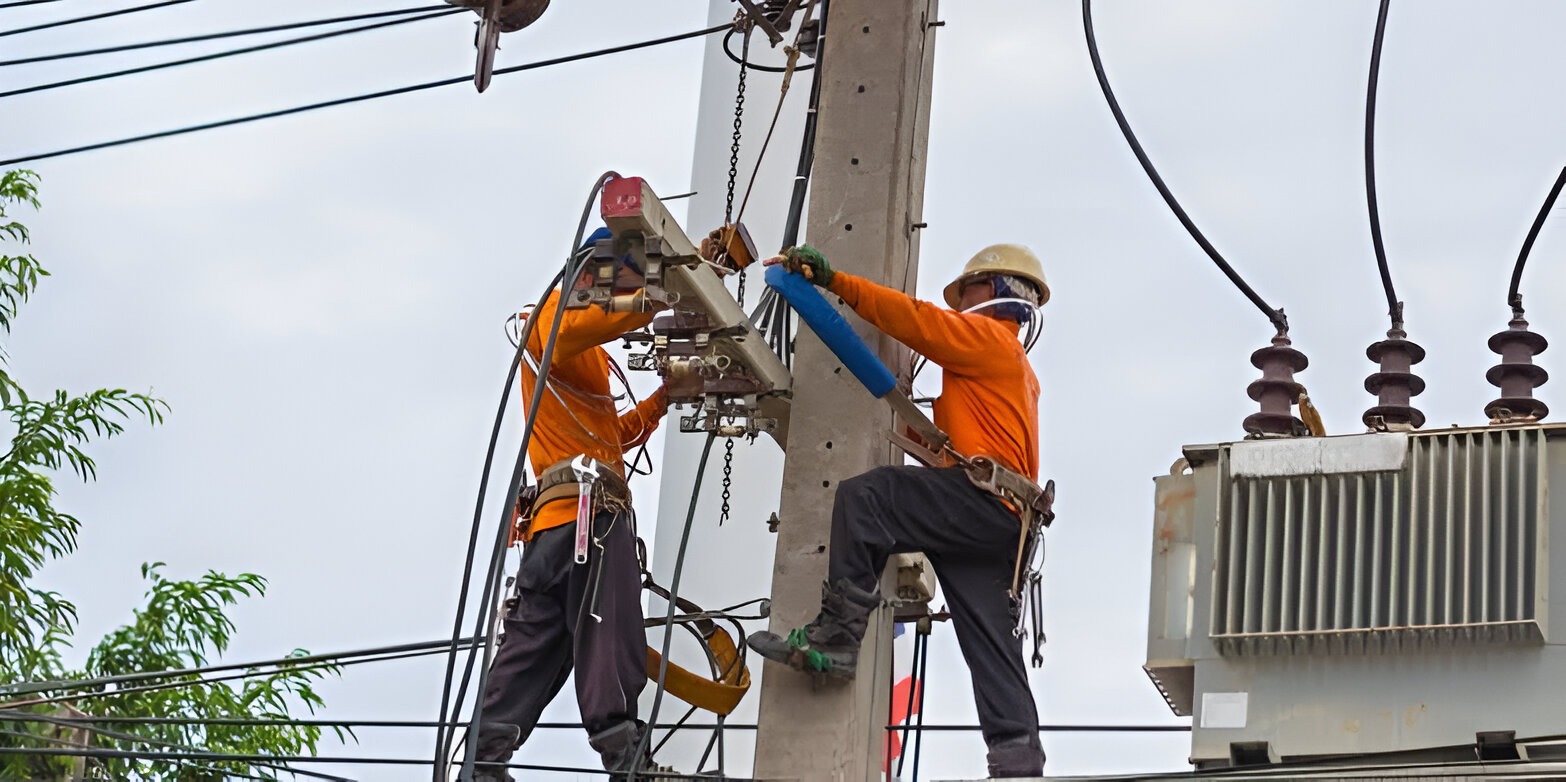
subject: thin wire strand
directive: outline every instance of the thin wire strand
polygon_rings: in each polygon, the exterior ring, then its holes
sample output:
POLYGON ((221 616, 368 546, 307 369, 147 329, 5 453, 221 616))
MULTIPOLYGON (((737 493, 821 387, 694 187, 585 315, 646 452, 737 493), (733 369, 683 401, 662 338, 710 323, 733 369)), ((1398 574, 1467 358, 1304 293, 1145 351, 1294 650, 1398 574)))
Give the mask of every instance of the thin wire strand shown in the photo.
POLYGON ((1402 307, 1396 296, 1385 252, 1381 228, 1375 175, 1374 138, 1379 72, 1384 35, 1390 0, 1381 0, 1373 42, 1369 70, 1365 115, 1364 157, 1365 163, 1365 178, 1369 219, 1373 245, 1383 289, 1387 299, 1388 311, 1392 329, 1401 329, 1403 325, 1402 307))
POLYGON ((0 4, 0 9, 42 4, 56 2, 60 0, 16 0, 12 2, 0 4))
POLYGON ((1191 236, 1231 282, 1270 320, 1280 333, 1286 334, 1288 330, 1287 320, 1282 310, 1272 308, 1248 285, 1200 231, 1175 198, 1156 170, 1131 128, 1112 90, 1104 70, 1095 37, 1091 13, 1092 0, 1082 0, 1082 11, 1087 44, 1097 80, 1119 127, 1142 167, 1162 197, 1191 236))
POLYGON ((0 98, 6 98, 166 69, 186 65, 202 63, 334 38, 448 16, 466 12, 464 8, 449 8, 415 16, 411 16, 256 45, 191 57, 84 76, 9 90, 0 92, 0 98))
POLYGON ((8 36, 54 28, 123 15, 191 2, 191 0, 163 0, 162 2, 68 19, 1 32, 0 37, 8 36))
MULTIPOLYGON (((696 474, 687 514, 682 530, 670 584, 661 654, 654 698, 648 719, 648 723, 656 723, 666 690, 666 679, 674 627, 673 618, 676 612, 680 585, 690 534, 693 524, 701 488, 706 477, 706 469, 716 432, 708 434, 696 470, 696 474)), ((650 744, 652 729, 644 731, 638 746, 632 757, 639 761, 650 744)), ((634 771, 628 777, 633 782, 642 773, 634 771)))
MULTIPOLYGON (((181 676, 197 675, 235 670, 269 667, 285 667, 322 661, 340 661, 358 657, 443 648, 447 640, 402 644, 325 654, 276 658, 257 662, 233 663, 164 671, 139 672, 77 680, 59 680, 40 682, 26 682, 0 687, 0 695, 12 696, 38 692, 79 689, 181 676)), ((460 643, 471 644, 474 638, 462 638, 460 643)), ((1 709, 10 704, 0 704, 1 709)))
POLYGON ((1522 272, 1533 245, 1566 181, 1566 167, 1563 167, 1547 196, 1526 237, 1513 270, 1507 298, 1508 305, 1520 314, 1522 310, 1520 287, 1522 272))
MULTIPOLYGON (((457 77, 310 104, 235 118, 181 127, 174 129, 30 155, 0 161, 0 168, 18 164, 225 127, 415 92, 472 81, 471 74, 457 77)), ((685 33, 514 66, 495 70, 494 76, 547 67, 706 36, 727 29, 729 25, 719 25, 685 33)))
POLYGON ((450 9, 449 5, 442 4, 387 11, 343 16, 190 36, 114 46, 44 55, 0 61, 0 67, 77 58, 183 44, 299 29, 318 26, 450 9))

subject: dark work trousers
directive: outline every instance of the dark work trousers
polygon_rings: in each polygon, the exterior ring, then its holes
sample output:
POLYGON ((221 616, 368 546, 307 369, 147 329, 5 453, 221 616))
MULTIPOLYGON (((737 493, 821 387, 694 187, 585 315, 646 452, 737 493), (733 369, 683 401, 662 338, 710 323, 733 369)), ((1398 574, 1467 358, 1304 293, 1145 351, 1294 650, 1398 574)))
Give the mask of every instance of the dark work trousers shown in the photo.
POLYGON ((961 467, 935 469, 916 466, 885 466, 841 482, 834 501, 829 560, 829 585, 845 578, 862 590, 874 592, 890 554, 922 551, 932 564, 949 608, 960 649, 970 672, 980 725, 988 748, 991 776, 1040 776, 1044 757, 1037 730, 1037 710, 1028 683, 1022 653, 1022 639, 1013 634, 1016 623, 1009 596, 1020 531, 1020 519, 993 496, 972 486, 961 467))
POLYGON ((590 542, 588 564, 574 564, 575 523, 538 532, 525 547, 515 585, 514 599, 503 617, 503 634, 492 664, 484 699, 483 723, 478 735, 478 760, 505 762, 528 739, 546 705, 555 697, 574 668, 576 691, 581 717, 589 736, 628 737, 605 746, 594 740, 606 763, 620 764, 632 755, 641 730, 637 719, 638 698, 646 683, 646 659, 639 566, 630 512, 599 511, 594 520, 594 537, 602 542, 602 551, 590 542), (593 597, 596 579, 596 605, 586 605, 593 597))

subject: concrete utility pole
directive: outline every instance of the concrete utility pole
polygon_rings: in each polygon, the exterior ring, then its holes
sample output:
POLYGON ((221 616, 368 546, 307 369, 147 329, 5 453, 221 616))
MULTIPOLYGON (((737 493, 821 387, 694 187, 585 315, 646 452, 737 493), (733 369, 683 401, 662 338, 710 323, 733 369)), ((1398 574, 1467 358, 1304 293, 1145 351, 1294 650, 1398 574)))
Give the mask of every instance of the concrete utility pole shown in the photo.
MULTIPOLYGON (((806 237, 839 269, 912 293, 917 277, 918 227, 921 223, 933 57, 935 0, 831 0, 826 29, 822 88, 806 237)), ((815 616, 826 571, 832 503, 838 481, 902 459, 884 436, 892 421, 886 404, 870 396, 807 329, 801 329, 794 357, 795 390, 786 455, 772 590, 772 630, 783 634, 815 616)), ((873 616, 854 683, 813 688, 812 678, 771 664, 762 685, 754 776, 759 779, 880 780, 888 707, 891 613, 884 609, 873 616)), ((908 350, 860 322, 859 332, 891 368, 906 364, 908 350)))

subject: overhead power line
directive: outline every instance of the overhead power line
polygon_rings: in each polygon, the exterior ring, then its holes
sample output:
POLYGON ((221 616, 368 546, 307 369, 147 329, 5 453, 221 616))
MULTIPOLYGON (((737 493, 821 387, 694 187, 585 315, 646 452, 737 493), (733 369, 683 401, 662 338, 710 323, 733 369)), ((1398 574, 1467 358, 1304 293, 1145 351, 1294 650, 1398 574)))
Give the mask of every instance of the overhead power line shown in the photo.
POLYGON ((1287 320, 1283 312, 1268 305, 1240 276, 1200 231, 1175 198, 1158 173, 1133 132, 1113 93, 1104 70, 1096 42, 1091 15, 1091 0, 1082 0, 1082 11, 1087 45, 1097 80, 1121 131, 1144 170, 1162 197, 1191 236, 1213 261, 1224 275, 1284 334, 1288 329, 1287 320))
POLYGON ((63 20, 0 32, 0 37, 8 36, 48 29, 149 10, 190 2, 192 0, 163 0, 162 2, 63 20))
POLYGON ((1521 311, 1521 296, 1519 291, 1523 270, 1532 247, 1540 232, 1557 198, 1566 184, 1566 168, 1563 168, 1555 181, 1528 232, 1515 265, 1509 287, 1507 300, 1508 306, 1521 311))
POLYGON ((321 33, 198 56, 75 78, 0 92, 0 98, 4 98, 153 71, 179 66, 217 60, 244 54, 254 53, 304 43, 329 39, 346 35, 415 22, 466 12, 467 9, 450 7, 425 14, 321 33))
MULTIPOLYGON (((120 139, 30 155, 0 161, 0 167, 46 159, 241 124, 420 91, 472 81, 471 74, 457 77, 295 107, 195 125, 120 139)), ((728 29, 729 23, 680 34, 519 65, 495 70, 494 75, 508 74, 588 59, 705 36, 728 29)))
MULTIPOLYGON (((0 66, 18 65, 124 52, 159 47, 292 30, 333 24, 450 9, 450 5, 440 4, 420 7, 336 17, 250 28, 92 49, 74 51, 7 60, 0 60, 0 66)), ((32 0, 52 2, 56 0, 32 0)))
POLYGON ((13 2, 0 3, 0 9, 9 8, 55 2, 60 0, 17 0, 13 2))
POLYGON ((1373 42, 1368 79, 1364 144, 1365 177, 1369 218, 1374 250, 1383 288, 1387 299, 1388 311, 1393 329, 1402 329, 1402 307, 1396 296, 1385 252, 1380 222, 1375 175, 1374 135, 1380 61, 1390 0, 1381 0, 1373 42))

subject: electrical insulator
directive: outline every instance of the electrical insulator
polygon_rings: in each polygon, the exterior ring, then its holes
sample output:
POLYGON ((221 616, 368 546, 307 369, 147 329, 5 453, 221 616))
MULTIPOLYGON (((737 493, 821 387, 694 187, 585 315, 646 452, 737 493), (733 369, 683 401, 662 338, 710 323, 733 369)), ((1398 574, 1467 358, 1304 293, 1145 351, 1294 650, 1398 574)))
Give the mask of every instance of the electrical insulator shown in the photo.
POLYGON ((1367 358, 1379 364, 1380 370, 1366 378, 1364 385, 1367 392, 1378 395, 1378 404, 1363 413, 1362 420, 1372 431, 1409 431, 1422 427, 1426 418, 1421 411, 1411 406, 1411 398, 1421 393, 1425 387, 1423 379, 1411 372, 1411 367, 1424 359, 1425 351, 1420 345, 1406 339, 1406 332, 1398 325, 1387 331, 1387 339, 1373 344, 1366 350, 1367 358))
POLYGON ((1542 420, 1548 413, 1548 408, 1543 402, 1532 398, 1533 390, 1548 381, 1548 371, 1532 363, 1533 356, 1540 354, 1547 348, 1548 342, 1542 335, 1529 331, 1527 322, 1524 318, 1520 302, 1513 307, 1513 318, 1509 323, 1509 328, 1490 337, 1488 347, 1501 356, 1502 362, 1487 371, 1486 380, 1501 389, 1501 397, 1486 405, 1485 412, 1493 423, 1524 423, 1542 420))
POLYGON ((1303 388, 1294 379, 1294 373, 1305 370, 1309 362, 1304 354, 1291 347, 1291 342, 1286 333, 1281 330, 1272 340, 1272 346, 1256 350, 1251 356, 1251 363, 1262 371, 1262 377, 1247 386, 1247 393, 1254 400, 1260 403, 1261 411, 1245 418, 1242 425, 1250 438, 1287 437, 1301 436, 1307 433, 1303 423, 1292 415, 1291 409, 1298 401, 1303 388))

